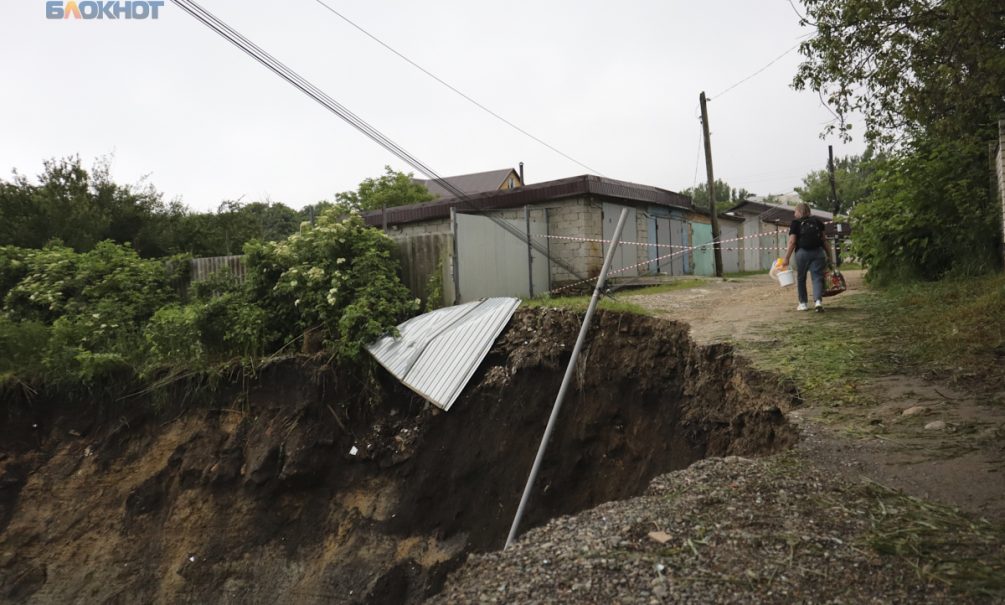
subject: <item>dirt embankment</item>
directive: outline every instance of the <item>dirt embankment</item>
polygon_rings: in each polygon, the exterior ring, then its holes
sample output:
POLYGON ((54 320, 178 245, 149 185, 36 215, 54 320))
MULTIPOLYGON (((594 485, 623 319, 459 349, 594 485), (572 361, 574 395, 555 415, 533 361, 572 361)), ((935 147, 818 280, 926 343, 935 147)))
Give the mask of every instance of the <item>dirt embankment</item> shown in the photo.
MULTIPOLYGON (((174 403, 156 408, 144 395, 121 402, 91 401, 72 403, 39 395, 32 403, 6 401, 0 446, 0 599, 16 602, 416 602, 440 590, 445 576, 470 552, 501 547, 578 330, 579 318, 568 311, 520 310, 450 413, 438 413, 384 375, 377 385, 309 359, 287 359, 264 368, 253 378, 228 381, 209 394, 210 404, 189 405, 194 385, 175 384, 174 403)), ((752 369, 726 346, 695 347, 684 324, 601 312, 584 353, 524 524, 529 528, 558 515, 643 493, 652 477, 711 455, 768 453, 791 445, 795 437, 782 412, 795 400, 794 389, 752 369)))

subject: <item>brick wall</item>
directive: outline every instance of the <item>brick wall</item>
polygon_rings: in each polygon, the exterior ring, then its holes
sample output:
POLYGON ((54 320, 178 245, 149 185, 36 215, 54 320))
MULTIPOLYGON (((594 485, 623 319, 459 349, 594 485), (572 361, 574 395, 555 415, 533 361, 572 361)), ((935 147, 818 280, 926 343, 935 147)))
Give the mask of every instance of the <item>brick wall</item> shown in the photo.
MULTIPOLYGON (((549 229, 550 235, 597 239, 602 237, 602 224, 601 207, 599 203, 593 203, 586 198, 574 198, 553 203, 548 205, 549 229)), ((585 242, 551 239, 549 245, 549 253, 552 258, 560 261, 570 269, 583 277, 597 276, 603 263, 603 249, 601 244, 596 242, 585 242)), ((578 280, 577 276, 552 262, 551 271, 553 287, 578 280)))

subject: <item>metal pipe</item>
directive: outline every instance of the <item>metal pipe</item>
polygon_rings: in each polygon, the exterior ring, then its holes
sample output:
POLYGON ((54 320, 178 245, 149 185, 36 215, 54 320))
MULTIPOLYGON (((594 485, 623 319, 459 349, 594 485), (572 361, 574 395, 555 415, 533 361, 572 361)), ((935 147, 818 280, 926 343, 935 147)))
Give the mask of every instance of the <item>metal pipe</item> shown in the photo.
POLYGON ((534 298, 533 266, 533 254, 531 234, 530 225, 529 206, 525 204, 524 209, 524 216, 527 240, 528 265, 528 276, 529 298, 534 298))
POLYGON ((622 231, 628 215, 628 207, 622 210, 593 293, 559 391, 550 416, 535 459, 504 547, 508 548, 514 541, 532 489, 537 477, 551 435, 557 422, 560 409, 575 370, 576 363, 588 331, 615 252, 619 244, 622 231))

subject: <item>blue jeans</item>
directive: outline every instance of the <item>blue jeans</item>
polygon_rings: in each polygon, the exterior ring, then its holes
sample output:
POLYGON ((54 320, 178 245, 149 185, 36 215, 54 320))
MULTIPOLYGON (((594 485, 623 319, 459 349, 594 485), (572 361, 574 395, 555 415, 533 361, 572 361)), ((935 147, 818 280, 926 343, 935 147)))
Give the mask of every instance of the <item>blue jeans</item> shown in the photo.
POLYGON ((797 291, 799 303, 807 303, 807 296, 806 279, 807 271, 811 272, 814 300, 821 300, 824 289, 824 271, 826 267, 827 257, 823 247, 815 249, 798 249, 795 253, 797 273, 797 291))

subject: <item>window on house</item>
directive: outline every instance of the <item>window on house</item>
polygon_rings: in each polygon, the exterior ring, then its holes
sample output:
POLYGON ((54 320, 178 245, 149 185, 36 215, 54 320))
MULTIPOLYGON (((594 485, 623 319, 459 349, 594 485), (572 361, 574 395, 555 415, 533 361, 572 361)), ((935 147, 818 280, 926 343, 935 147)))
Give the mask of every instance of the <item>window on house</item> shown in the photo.
POLYGON ((515 181, 513 177, 510 177, 509 179, 508 188, 510 188, 511 189, 515 187, 515 181))

